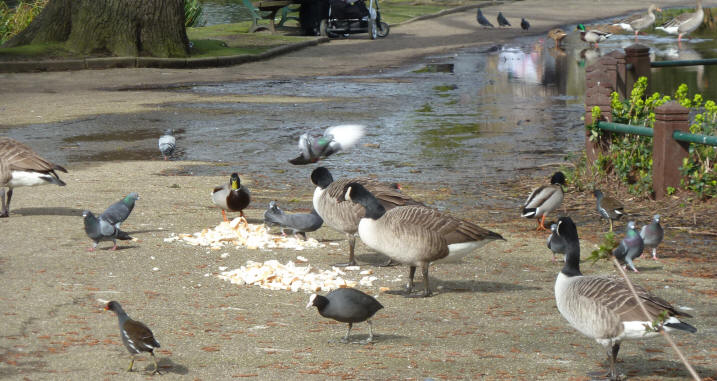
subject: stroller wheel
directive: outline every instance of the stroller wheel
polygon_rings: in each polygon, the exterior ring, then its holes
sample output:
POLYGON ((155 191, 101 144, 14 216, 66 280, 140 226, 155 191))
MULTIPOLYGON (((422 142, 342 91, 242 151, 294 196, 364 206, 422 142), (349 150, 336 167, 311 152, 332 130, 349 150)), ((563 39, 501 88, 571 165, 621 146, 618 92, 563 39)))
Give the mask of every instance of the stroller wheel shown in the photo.
POLYGON ((377 35, 382 38, 387 36, 388 35, 390 30, 390 26, 386 23, 384 22, 380 22, 378 25, 377 35))
POLYGON ((320 21, 319 30, 319 35, 322 36, 326 37, 328 36, 327 27, 328 21, 327 19, 323 19, 320 21))
POLYGON ((375 19, 369 19, 368 24, 368 31, 370 38, 370 39, 375 40, 378 36, 378 29, 377 24, 375 19))

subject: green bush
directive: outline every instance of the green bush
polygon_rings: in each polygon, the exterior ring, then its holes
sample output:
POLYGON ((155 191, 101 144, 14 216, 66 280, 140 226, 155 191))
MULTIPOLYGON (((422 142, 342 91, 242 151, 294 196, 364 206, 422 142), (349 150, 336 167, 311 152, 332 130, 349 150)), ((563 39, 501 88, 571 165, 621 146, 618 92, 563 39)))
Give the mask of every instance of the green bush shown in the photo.
POLYGON ((0 3, 0 45, 13 37, 29 25, 34 18, 40 13, 49 0, 36 0, 29 2, 20 1, 15 8, 9 8, 4 1, 0 3))
MULTIPOLYGON (((604 173, 612 172, 620 182, 626 185, 630 193, 638 195, 645 195, 652 192, 652 138, 629 134, 611 134, 608 140, 607 152, 598 158, 597 165, 604 173)), ((634 85, 629 98, 621 101, 616 91, 611 94, 611 102, 613 121, 619 123, 644 126, 652 129, 655 119, 655 108, 671 100, 671 96, 665 96, 655 93, 646 98, 647 79, 642 76, 634 85)), ((717 152, 713 146, 691 143, 689 147, 689 156, 683 163, 681 170, 684 177, 682 184, 684 188, 696 192, 702 198, 717 196, 717 174, 715 166, 717 159, 717 152)), ((698 94, 689 99, 687 86, 681 83, 674 95, 674 99, 684 106, 691 109, 694 119, 689 131, 694 134, 714 135, 717 124, 717 106, 714 101, 704 102, 702 95, 698 94)), ((587 128, 591 131, 591 140, 604 139, 605 133, 594 125, 587 128)), ((595 121, 599 115, 600 110, 593 108, 595 121)))

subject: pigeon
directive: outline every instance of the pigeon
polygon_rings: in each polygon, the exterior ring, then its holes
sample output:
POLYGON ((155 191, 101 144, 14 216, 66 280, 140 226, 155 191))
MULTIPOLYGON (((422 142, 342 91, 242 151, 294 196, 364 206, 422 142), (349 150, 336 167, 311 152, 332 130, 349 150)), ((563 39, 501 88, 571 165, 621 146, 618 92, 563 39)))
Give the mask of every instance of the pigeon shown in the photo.
POLYGON ((100 219, 105 220, 119 229, 121 224, 128 218, 135 205, 135 201, 139 199, 139 196, 137 192, 131 192, 121 200, 111 205, 100 215, 100 219))
POLYGON ((477 21, 481 26, 489 28, 494 28, 494 26, 483 14, 480 8, 477 11, 477 21))
POLYGON ((652 256, 653 260, 657 260, 656 247, 662 242, 664 235, 663 229, 660 224, 660 216, 661 215, 657 214, 653 216, 652 222, 648 225, 643 226, 640 232, 640 236, 644 242, 645 248, 652 248, 652 256))
POLYGON ((630 221, 627 225, 625 238, 623 238, 618 247, 614 249, 612 254, 620 261, 625 263, 632 271, 639 272, 635 267, 632 261, 640 256, 644 249, 644 242, 635 228, 635 221, 630 221))
POLYGON ((131 355, 131 361, 126 372, 131 372, 132 370, 136 354, 143 352, 150 352, 154 363, 154 369, 151 374, 159 373, 158 364, 153 352, 155 348, 160 348, 160 345, 155 338, 151 330, 143 323, 132 319, 128 316, 119 303, 115 301, 111 301, 106 305, 105 310, 111 310, 117 314, 121 336, 123 343, 131 355))
POLYGON ((308 309, 315 305, 321 316, 333 319, 340 322, 348 323, 348 330, 345 336, 340 341, 347 344, 353 322, 357 323, 365 321, 369 324, 369 337, 360 343, 370 343, 373 339, 373 334, 372 325, 370 319, 377 311, 384 307, 373 297, 353 288, 339 288, 330 292, 325 296, 312 294, 306 307, 308 309))
POLYGON ((602 191, 595 189, 593 193, 596 199, 596 209, 602 218, 608 219, 610 226, 610 231, 613 231, 613 220, 619 220, 624 214, 624 207, 620 202, 613 198, 609 196, 605 196, 602 191))
POLYGON ((528 31, 530 27, 530 23, 524 18, 522 18, 521 21, 521 26, 522 30, 527 31, 528 31))
POLYGON ((9 217, 9 210, 14 188, 24 186, 33 186, 51 184, 62 186, 67 185, 59 177, 55 170, 67 173, 66 169, 43 158, 36 153, 29 147, 19 141, 5 137, 0 137, 0 201, 2 208, 0 211, 0 218, 9 217), (4 187, 8 187, 6 200, 6 195, 4 187))
POLYGON ((298 145, 300 150, 300 155, 293 159, 289 160, 290 164, 301 165, 315 163, 322 159, 326 158, 337 152, 349 149, 357 143, 364 134, 365 127, 362 125, 340 125, 327 128, 323 135, 319 137, 311 137, 307 132, 300 136, 298 145))
POLYGON ((85 210, 83 213, 85 231, 87 235, 93 242, 93 244, 89 251, 94 251, 100 241, 112 240, 114 246, 109 250, 117 250, 117 245, 116 240, 129 240, 134 239, 129 234, 121 230, 114 225, 102 218, 97 218, 90 210, 85 210))
POLYGON ((497 18, 498 23, 500 27, 511 27, 511 25, 508 21, 503 15, 502 12, 499 12, 497 18))
POLYGON ((284 228, 291 230, 292 234, 302 236, 304 240, 307 240, 305 232, 311 232, 315 231, 321 227, 323 223, 323 219, 318 214, 313 207, 311 213, 307 213, 285 214, 284 211, 279 208, 275 201, 271 201, 268 208, 264 214, 264 223, 269 226, 278 225, 282 227, 282 233, 284 233, 284 228))
POLYGON ((551 224, 551 233, 547 240, 547 247, 553 252, 553 256, 552 261, 555 262, 557 253, 566 254, 567 245, 566 238, 560 235, 559 228, 563 220, 559 220, 556 224, 551 224))
POLYGON ((173 129, 167 129, 162 136, 158 139, 158 143, 159 149, 163 156, 164 160, 168 160, 174 151, 176 146, 176 140, 173 134, 173 129))

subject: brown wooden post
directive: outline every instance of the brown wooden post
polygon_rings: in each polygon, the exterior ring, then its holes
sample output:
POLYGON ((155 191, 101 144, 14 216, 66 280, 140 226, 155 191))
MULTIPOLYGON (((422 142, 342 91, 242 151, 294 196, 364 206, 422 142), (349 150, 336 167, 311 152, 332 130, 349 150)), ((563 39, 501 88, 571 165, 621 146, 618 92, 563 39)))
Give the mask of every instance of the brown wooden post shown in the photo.
MULTIPOLYGON (((605 61, 600 60, 586 68, 585 119, 585 127, 593 124, 592 111, 593 106, 599 106, 601 111, 600 120, 610 121, 612 118, 612 114, 610 94, 614 91, 614 70, 610 70, 604 66, 605 61), (609 71, 612 71, 612 76, 609 71)), ((587 159, 589 164, 587 168, 591 169, 591 165, 604 150, 605 144, 601 141, 590 141, 590 131, 586 127, 585 131, 585 146, 587 159)))
POLYGON ((630 66, 630 70, 627 71, 626 76, 625 91, 627 97, 630 93, 635 83, 639 77, 645 76, 648 80, 648 87, 646 94, 650 94, 651 72, 649 52, 649 47, 639 44, 633 44, 625 49, 625 63, 630 66))
POLYGON ((682 177, 679 169, 683 161, 688 155, 689 143, 678 142, 672 138, 674 131, 689 132, 689 110, 674 100, 655 108, 655 116, 653 146, 653 187, 657 201, 664 198, 668 187, 678 188, 682 177))
POLYGON ((607 55, 615 58, 616 70, 616 76, 615 91, 617 91, 623 100, 628 94, 626 88, 626 83, 627 79, 626 76, 625 53, 618 50, 614 50, 607 55))

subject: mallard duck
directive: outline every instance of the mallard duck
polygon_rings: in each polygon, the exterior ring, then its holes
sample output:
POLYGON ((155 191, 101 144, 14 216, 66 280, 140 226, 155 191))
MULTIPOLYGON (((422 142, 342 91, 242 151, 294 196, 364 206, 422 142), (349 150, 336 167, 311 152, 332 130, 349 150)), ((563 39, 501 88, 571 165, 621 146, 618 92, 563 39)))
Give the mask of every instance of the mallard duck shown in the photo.
POLYGON ((562 40, 567 36, 566 32, 559 28, 554 28, 549 31, 547 37, 554 40, 556 44, 556 46, 559 46, 562 40))
POLYGON ((60 186, 66 185, 59 177, 55 170, 67 173, 66 169, 41 157, 30 148, 16 140, 5 137, 0 137, 0 199, 2 202, 2 210, 0 210, 0 218, 9 216, 10 204, 12 197, 14 188, 24 186, 33 186, 49 184, 54 184, 60 186), (7 201, 5 197, 6 193, 3 187, 7 187, 7 201))
POLYGON ((243 211, 249 204, 251 199, 249 190, 244 186, 241 185, 239 175, 236 173, 232 173, 229 183, 223 185, 215 188, 211 194, 213 203, 220 207, 224 221, 228 221, 225 211, 239 212, 241 217, 245 217, 243 211))
POLYGON ((684 13, 677 16, 663 25, 655 28, 659 29, 669 34, 678 35, 678 42, 681 42, 682 35, 686 35, 697 29, 704 21, 704 12, 702 6, 702 0, 697 0, 697 7, 695 12, 689 13, 684 13))
POLYGON ((545 218, 550 212, 558 208, 562 202, 564 197, 562 185, 565 185, 565 175, 561 172, 555 172, 551 178, 550 185, 544 185, 532 191, 524 204, 521 216, 525 218, 530 218, 534 217, 538 219, 538 226, 537 230, 547 230, 544 224, 545 218))
POLYGON ((594 43, 595 47, 598 47, 598 43, 603 41, 613 35, 610 33, 604 32, 596 29, 586 30, 584 24, 578 24, 575 30, 579 30, 581 39, 582 40, 589 43, 594 43))
POLYGON ((426 297, 431 295, 428 274, 430 263, 453 256, 460 257, 489 242, 503 239, 500 235, 480 227, 470 222, 456 218, 424 206, 401 206, 386 210, 375 196, 359 183, 346 184, 345 199, 361 206, 363 215, 358 225, 359 236, 366 245, 400 263, 410 266, 409 279, 405 294, 406 297, 426 297), (420 295, 412 294, 415 271, 419 265, 422 270, 425 291, 420 295))
POLYGON ((602 191, 596 189, 593 193, 596 199, 596 209, 602 218, 609 220, 610 231, 613 232, 613 220, 619 220, 624 214, 624 208, 622 203, 612 197, 604 195, 602 191))
POLYGON ((639 14, 628 17, 621 20, 614 24, 613 25, 617 26, 629 32, 634 32, 636 41, 637 40, 639 32, 644 29, 649 28, 655 21, 656 17, 654 13, 655 11, 662 12, 661 8, 657 7, 655 4, 651 4, 648 9, 647 14, 639 14))

